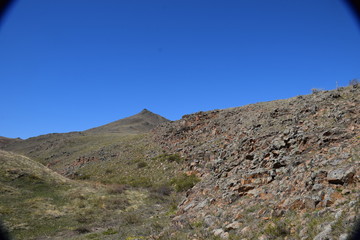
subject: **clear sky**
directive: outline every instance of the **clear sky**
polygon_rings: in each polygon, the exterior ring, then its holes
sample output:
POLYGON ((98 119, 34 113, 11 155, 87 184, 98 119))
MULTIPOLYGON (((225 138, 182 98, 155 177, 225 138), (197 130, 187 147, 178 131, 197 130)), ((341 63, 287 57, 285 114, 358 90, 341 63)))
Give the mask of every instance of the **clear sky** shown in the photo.
POLYGON ((340 0, 139 0, 17 0, 0 26, 0 78, 1 82, 0 109, 0 136, 26 138, 46 133, 78 131, 102 125, 137 113, 146 108, 171 120, 180 119, 182 115, 195 112, 239 106, 259 102, 286 98, 310 93, 312 88, 334 89, 337 81, 340 86, 346 86, 351 79, 360 78, 360 28, 346 5, 340 0))

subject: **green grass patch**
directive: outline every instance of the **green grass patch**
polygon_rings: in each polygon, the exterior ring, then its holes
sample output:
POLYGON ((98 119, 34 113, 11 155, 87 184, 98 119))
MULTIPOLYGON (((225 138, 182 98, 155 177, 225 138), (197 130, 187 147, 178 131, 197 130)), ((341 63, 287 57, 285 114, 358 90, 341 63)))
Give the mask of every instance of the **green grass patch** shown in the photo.
POLYGON ((190 175, 182 174, 174 178, 170 181, 170 184, 174 186, 175 191, 180 192, 186 191, 187 190, 191 188, 197 183, 201 180, 194 174, 190 175))

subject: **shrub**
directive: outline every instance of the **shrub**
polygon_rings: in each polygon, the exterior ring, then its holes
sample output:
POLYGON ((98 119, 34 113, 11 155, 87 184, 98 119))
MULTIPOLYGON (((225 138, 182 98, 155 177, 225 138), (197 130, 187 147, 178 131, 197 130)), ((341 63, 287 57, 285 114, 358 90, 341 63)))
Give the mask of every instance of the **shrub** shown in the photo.
POLYGON ((91 232, 88 228, 84 227, 79 227, 75 229, 76 232, 80 234, 83 234, 91 232))
POLYGON ((283 237, 289 234, 289 230, 285 223, 281 221, 277 221, 275 220, 272 224, 268 224, 265 228, 264 230, 265 234, 273 238, 283 237))
POLYGON ((197 183, 201 180, 195 175, 194 174, 190 175, 183 174, 179 176, 172 179, 170 182, 174 187, 177 192, 182 192, 187 190, 191 188, 197 183))
POLYGON ((158 187, 153 189, 153 192, 155 192, 161 195, 168 196, 171 194, 172 190, 169 186, 165 185, 162 185, 158 187))
POLYGON ((111 194, 122 194, 127 188, 127 186, 123 184, 114 184, 110 186, 108 190, 108 193, 111 194))
POLYGON ((171 187, 166 185, 161 185, 163 186, 153 187, 150 191, 150 193, 149 198, 153 200, 157 201, 157 203, 166 201, 167 198, 166 197, 171 195, 172 189, 171 187))
POLYGON ((79 223, 87 223, 91 222, 91 219, 88 217, 84 215, 80 215, 76 217, 76 221, 79 223))
POLYGON ((134 212, 128 212, 124 214, 123 219, 127 225, 131 225, 138 224, 142 222, 142 220, 141 216, 137 214, 134 212))
POLYGON ((137 168, 143 168, 147 166, 147 163, 142 161, 137 164, 137 168))

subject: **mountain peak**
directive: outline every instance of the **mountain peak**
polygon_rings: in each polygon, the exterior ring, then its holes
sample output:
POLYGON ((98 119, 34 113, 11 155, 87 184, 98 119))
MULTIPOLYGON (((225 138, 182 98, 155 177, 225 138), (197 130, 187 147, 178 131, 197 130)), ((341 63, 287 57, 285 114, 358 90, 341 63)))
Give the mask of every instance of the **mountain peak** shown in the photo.
POLYGON ((148 113, 152 113, 152 112, 145 108, 139 113, 141 114, 148 113))
POLYGON ((118 133, 123 134, 142 133, 147 132, 156 126, 160 124, 169 120, 144 108, 141 112, 132 116, 115 121, 105 125, 87 130, 84 132, 93 133, 118 133))

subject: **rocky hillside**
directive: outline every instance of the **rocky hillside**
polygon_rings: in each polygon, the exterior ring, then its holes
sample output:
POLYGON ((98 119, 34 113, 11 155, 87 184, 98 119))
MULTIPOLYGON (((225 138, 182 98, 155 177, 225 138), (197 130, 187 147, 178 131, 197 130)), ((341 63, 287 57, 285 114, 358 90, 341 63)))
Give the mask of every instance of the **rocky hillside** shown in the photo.
POLYGON ((153 137, 166 151, 181 154, 188 161, 183 170, 189 175, 194 174, 201 178, 200 182, 186 192, 186 196, 180 204, 171 228, 163 232, 162 238, 205 239, 214 237, 237 239, 345 239, 350 235, 350 230, 357 219, 359 208, 360 140, 360 86, 356 85, 331 91, 322 91, 309 95, 296 97, 289 99, 254 104, 236 108, 197 113, 183 116, 181 120, 165 124, 153 130, 153 137))
POLYGON ((355 85, 331 91, 318 91, 310 95, 296 97, 289 99, 253 104, 242 107, 190 114, 177 121, 171 122, 160 116, 145 110, 134 116, 82 132, 43 135, 25 140, 0 138, 0 165, 0 216, 16 239, 197 239, 259 239, 344 240, 349 236, 359 214, 360 134, 360 85, 355 85))

